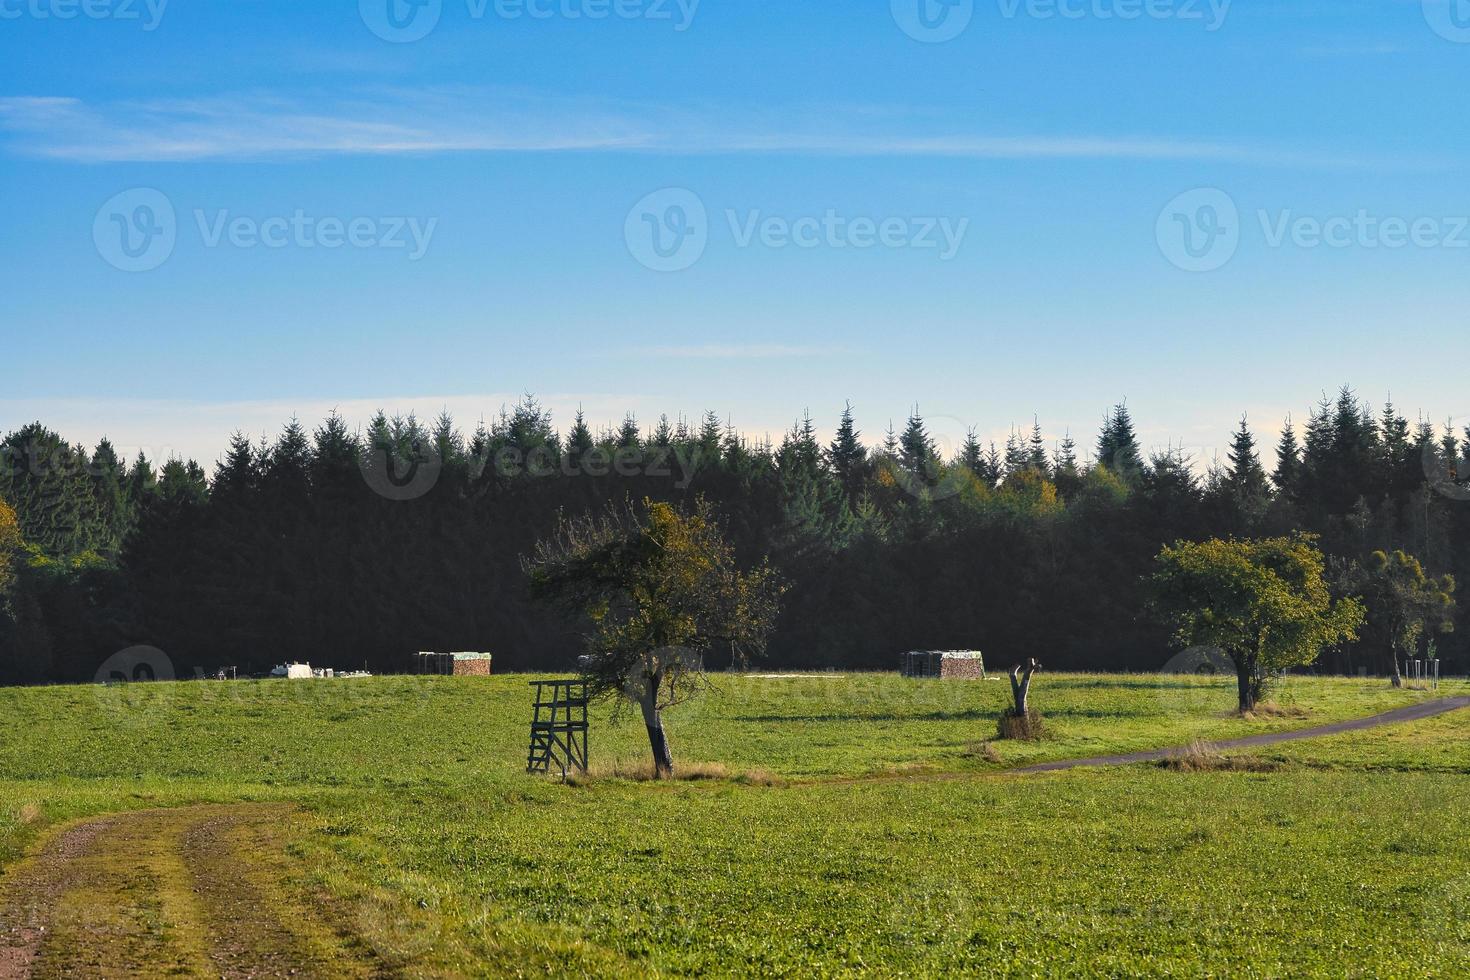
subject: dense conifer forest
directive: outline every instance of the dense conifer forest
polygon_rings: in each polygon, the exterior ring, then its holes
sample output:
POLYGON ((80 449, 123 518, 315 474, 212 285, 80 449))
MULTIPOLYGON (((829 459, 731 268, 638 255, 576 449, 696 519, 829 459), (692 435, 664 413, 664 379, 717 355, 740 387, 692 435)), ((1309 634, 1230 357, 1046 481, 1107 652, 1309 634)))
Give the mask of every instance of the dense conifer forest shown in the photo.
MULTIPOLYGON (((1178 450, 1145 451, 1126 406, 1113 409, 1096 440, 1082 445, 1033 430, 996 447, 971 436, 951 459, 942 459, 919 414, 877 440, 863 438, 847 409, 830 444, 820 443, 808 416, 774 445, 741 439, 712 413, 697 422, 637 422, 595 434, 580 415, 563 432, 531 397, 467 435, 450 419, 377 418, 360 434, 334 416, 311 433, 292 421, 268 444, 237 434, 211 477, 194 461, 122 460, 108 441, 88 450, 35 422, 9 434, 0 447, 0 684, 91 680, 110 654, 145 644, 166 651, 181 676, 228 665, 250 673, 287 661, 402 671, 417 650, 491 650, 498 670, 568 668, 581 646, 570 626, 530 600, 520 560, 558 519, 630 500, 712 501, 742 561, 769 557, 790 588, 766 661, 774 667, 893 668, 902 649, 976 648, 998 665, 1034 655, 1052 669, 1152 670, 1169 659, 1169 636, 1148 613, 1144 580, 1162 546, 1177 540, 1306 531, 1318 535, 1344 591, 1374 551, 1404 550, 1433 575, 1470 575, 1470 430, 1410 422, 1391 405, 1376 411, 1346 388, 1281 433, 1256 433, 1242 419, 1224 459, 1204 465, 1178 450)), ((1388 646, 1372 633, 1320 663, 1323 671, 1388 673, 1388 646)), ((1451 670, 1470 669, 1465 636, 1432 636, 1451 670)))

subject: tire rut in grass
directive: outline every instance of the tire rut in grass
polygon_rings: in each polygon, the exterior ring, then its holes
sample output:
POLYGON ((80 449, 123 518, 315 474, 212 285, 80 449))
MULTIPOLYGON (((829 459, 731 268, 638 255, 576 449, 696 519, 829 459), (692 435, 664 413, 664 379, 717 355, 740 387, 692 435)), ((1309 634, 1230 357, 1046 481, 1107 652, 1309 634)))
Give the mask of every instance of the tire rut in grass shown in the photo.
POLYGON ((0 980, 80 976, 369 977, 387 973, 325 903, 294 882, 286 849, 295 831, 291 808, 279 806, 232 806, 146 811, 118 814, 73 826, 0 880, 0 980))
POLYGON ((110 825, 109 820, 99 820, 72 828, 60 835, 48 849, 48 859, 27 862, 0 881, 0 950, 0 980, 29 977, 51 921, 53 908, 75 877, 76 861, 89 850, 97 835, 110 825))

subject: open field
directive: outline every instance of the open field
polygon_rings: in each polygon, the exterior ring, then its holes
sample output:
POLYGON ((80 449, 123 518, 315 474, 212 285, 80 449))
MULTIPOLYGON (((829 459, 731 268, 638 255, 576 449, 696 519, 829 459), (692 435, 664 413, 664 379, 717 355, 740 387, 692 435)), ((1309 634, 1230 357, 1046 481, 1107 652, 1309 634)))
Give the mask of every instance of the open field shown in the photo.
MULTIPOLYGON (((1292 678, 1275 694, 1277 710, 1248 721, 1230 715, 1232 682, 1154 676, 1040 675, 1033 696, 1052 733, 1041 743, 985 745, 1009 690, 1004 682, 903 681, 891 675, 833 675, 811 678, 721 678, 708 699, 669 713, 676 760, 711 777, 660 785, 604 776, 570 787, 523 774, 529 691, 521 677, 0 690, 0 862, 56 840, 57 827, 95 815, 206 803, 228 805, 225 836, 272 831, 250 881, 277 909, 317 902, 336 931, 297 937, 302 956, 344 941, 343 972, 462 973, 908 972, 1087 973, 1463 975, 1470 967, 1470 841, 1461 830, 1470 802, 1470 712, 1258 750, 1259 770, 1183 771, 1152 765, 1019 777, 1000 772, 1017 765, 1307 727, 1392 709, 1429 697, 1375 680, 1292 678)), ((194 908, 156 910, 172 963, 203 972, 212 954, 196 937, 219 908, 203 900, 194 908)), ((645 751, 641 726, 630 718, 613 727, 601 711, 591 738, 595 769, 633 769, 645 751)), ((145 858, 161 874, 198 868, 200 850, 184 843, 145 858)), ((1445 683, 1439 695, 1467 694, 1465 683, 1445 683)))

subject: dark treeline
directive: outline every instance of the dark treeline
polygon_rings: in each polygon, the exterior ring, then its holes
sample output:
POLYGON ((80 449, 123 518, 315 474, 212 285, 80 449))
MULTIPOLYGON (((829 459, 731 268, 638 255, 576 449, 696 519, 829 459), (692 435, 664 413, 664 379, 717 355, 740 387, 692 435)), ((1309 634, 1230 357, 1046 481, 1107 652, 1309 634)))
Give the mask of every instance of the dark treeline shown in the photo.
MULTIPOLYGON (((1312 531, 1340 568, 1388 548, 1412 552, 1432 572, 1470 582, 1470 509, 1468 432, 1410 423, 1390 406, 1375 412, 1346 389, 1262 447, 1242 420, 1226 457, 1202 473, 1180 449, 1146 453, 1125 407, 1116 408, 1084 452, 1069 438, 1051 444, 1038 428, 997 448, 971 436, 952 459, 941 459, 921 417, 869 447, 845 411, 834 441, 820 445, 807 417, 774 446, 743 440, 714 417, 644 430, 631 417, 615 430, 594 434, 579 415, 564 433, 532 398, 465 437, 446 416, 431 425, 380 416, 360 435, 333 416, 312 433, 293 422, 270 444, 236 436, 210 481, 194 462, 124 462, 106 441, 90 452, 35 423, 8 435, 0 448, 0 498, 14 510, 10 575, 0 573, 0 682, 90 680, 108 656, 133 645, 153 645, 168 654, 182 675, 229 664, 249 673, 292 659, 328 666, 400 670, 416 650, 488 650, 499 670, 566 668, 580 648, 569 626, 530 602, 519 560, 558 518, 630 499, 712 500, 742 561, 769 556, 791 587, 768 655, 771 666, 890 668, 902 649, 977 647, 1001 665, 1030 655, 1057 669, 1155 669, 1171 655, 1163 628, 1146 615, 1145 577, 1162 545, 1181 539, 1312 531)), ((1385 672, 1388 653, 1368 641, 1332 655, 1327 670, 1385 672)), ((1460 670, 1470 665, 1463 633, 1439 639, 1440 655, 1460 670)))

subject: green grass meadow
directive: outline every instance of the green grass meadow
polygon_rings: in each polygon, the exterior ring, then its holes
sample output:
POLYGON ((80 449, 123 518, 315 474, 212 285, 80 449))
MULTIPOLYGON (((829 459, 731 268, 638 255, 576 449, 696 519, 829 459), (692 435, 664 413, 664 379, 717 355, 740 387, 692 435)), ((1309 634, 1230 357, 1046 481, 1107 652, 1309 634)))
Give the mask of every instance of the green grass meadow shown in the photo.
MULTIPOLYGON (((1036 743, 992 742, 1008 683, 911 681, 880 673, 806 677, 719 676, 706 697, 667 714, 676 763, 706 778, 653 783, 611 775, 637 769, 647 752, 641 723, 597 709, 591 739, 595 777, 569 786, 523 772, 531 701, 526 679, 385 678, 328 682, 249 682, 0 690, 0 863, 14 860, 52 827, 89 814, 201 802, 286 801, 301 805, 308 830, 292 848, 303 874, 341 900, 385 964, 407 975, 1001 975, 1462 976, 1470 973, 1470 710, 1408 725, 1262 748, 1260 770, 1179 771, 1154 764, 1017 777, 1004 770, 1031 762, 1152 748, 1317 725, 1399 707, 1430 696, 1372 679, 1288 678, 1273 694, 1276 710, 1246 721, 1232 714, 1233 680, 1147 675, 1038 675, 1032 699, 1046 717, 1048 737, 1036 743)), ((1442 685, 1440 695, 1470 693, 1461 681, 1442 685)))

